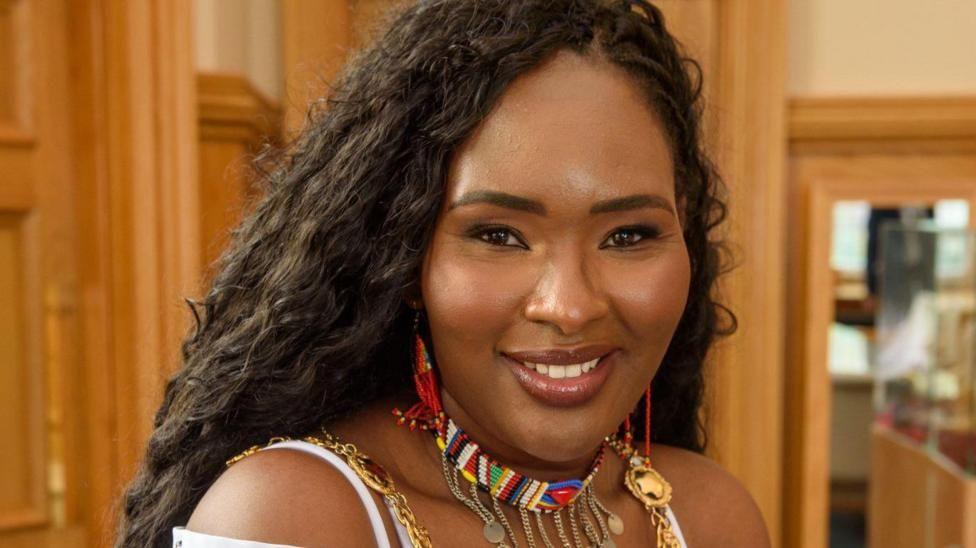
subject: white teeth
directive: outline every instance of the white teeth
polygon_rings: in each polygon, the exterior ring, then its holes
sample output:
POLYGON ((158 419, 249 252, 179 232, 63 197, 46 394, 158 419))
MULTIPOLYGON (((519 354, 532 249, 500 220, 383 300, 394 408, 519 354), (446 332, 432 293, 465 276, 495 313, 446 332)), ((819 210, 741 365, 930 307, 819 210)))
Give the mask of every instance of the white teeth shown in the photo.
POLYGON ((524 362, 525 366, 551 378, 557 379, 577 377, 584 373, 588 372, 596 367, 600 359, 599 357, 588 362, 579 364, 563 365, 555 365, 539 364, 524 362))

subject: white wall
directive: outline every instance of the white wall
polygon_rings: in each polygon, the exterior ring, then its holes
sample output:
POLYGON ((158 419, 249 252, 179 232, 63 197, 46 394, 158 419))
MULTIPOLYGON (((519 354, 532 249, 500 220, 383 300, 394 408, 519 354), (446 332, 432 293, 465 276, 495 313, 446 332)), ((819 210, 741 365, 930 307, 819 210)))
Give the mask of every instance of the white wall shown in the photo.
POLYGON ((788 92, 790 96, 885 95, 976 95, 976 0, 790 0, 788 92))
POLYGON ((281 41, 280 0, 195 0, 194 7, 196 64, 198 71, 244 74, 257 89, 272 99, 281 100, 283 82, 281 41))

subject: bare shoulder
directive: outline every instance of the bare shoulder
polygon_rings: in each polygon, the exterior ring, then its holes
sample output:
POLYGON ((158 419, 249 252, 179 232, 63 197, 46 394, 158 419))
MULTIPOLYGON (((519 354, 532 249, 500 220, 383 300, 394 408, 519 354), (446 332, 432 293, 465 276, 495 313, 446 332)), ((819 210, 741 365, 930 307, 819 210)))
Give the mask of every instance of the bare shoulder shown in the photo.
POLYGON ((195 532, 244 540, 300 546, 366 546, 375 542, 368 516, 354 488, 336 468, 314 456, 293 450, 275 449, 258 452, 229 467, 206 492, 194 511, 186 528, 195 532))
POLYGON ((673 486, 674 492, 671 507, 690 546, 755 547, 769 547, 770 543, 766 526, 760 511, 752 496, 738 480, 722 467, 707 457, 684 449, 656 444, 653 448, 654 465, 673 486))

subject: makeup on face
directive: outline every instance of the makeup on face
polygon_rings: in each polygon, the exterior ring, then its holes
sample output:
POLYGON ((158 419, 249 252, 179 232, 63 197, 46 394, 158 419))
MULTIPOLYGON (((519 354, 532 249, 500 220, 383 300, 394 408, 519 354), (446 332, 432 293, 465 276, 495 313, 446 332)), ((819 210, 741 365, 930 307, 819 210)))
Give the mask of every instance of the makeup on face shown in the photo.
POLYGON ((645 96, 623 69, 569 52, 561 52, 545 64, 514 82, 475 132, 456 152, 449 172, 445 199, 423 264, 421 285, 436 363, 441 376, 446 410, 474 439, 503 455, 507 445, 540 459, 573 459, 593 449, 632 409, 655 373, 680 319, 687 298, 690 269, 675 199, 674 176, 667 136, 645 96))

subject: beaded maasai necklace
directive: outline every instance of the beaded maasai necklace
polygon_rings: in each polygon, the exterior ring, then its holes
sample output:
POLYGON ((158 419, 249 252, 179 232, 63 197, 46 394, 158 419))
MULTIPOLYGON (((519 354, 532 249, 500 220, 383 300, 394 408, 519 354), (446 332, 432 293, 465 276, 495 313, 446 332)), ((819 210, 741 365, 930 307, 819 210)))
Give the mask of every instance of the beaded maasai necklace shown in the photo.
POLYGON ((606 508, 595 496, 591 483, 604 460, 607 445, 629 464, 624 483, 629 491, 640 500, 650 514, 657 533, 657 546, 680 547, 664 510, 671 497, 671 486, 651 467, 648 456, 641 457, 633 446, 628 419, 626 432, 622 437, 611 436, 599 447, 586 478, 548 482, 530 478, 494 460, 452 420, 443 411, 437 379, 430 356, 421 337, 416 335, 414 351, 414 383, 420 401, 405 412, 393 409, 398 424, 431 432, 440 450, 444 477, 452 494, 484 522, 483 534, 487 541, 500 547, 518 547, 516 536, 500 505, 505 503, 518 509, 528 547, 534 548, 536 535, 547 548, 553 546, 544 524, 543 515, 551 515, 561 545, 582 548, 587 545, 615 548, 611 535, 623 534, 624 524, 620 517, 606 508), (479 492, 488 493, 494 513, 480 500, 479 492), (469 483, 468 494, 460 487, 459 475, 469 483), (530 518, 530 514, 535 514, 535 525, 530 518))
POLYGON ((530 511, 548 513, 564 508, 575 501, 590 483, 598 471, 603 461, 605 444, 601 445, 589 468, 591 472, 582 480, 575 479, 553 482, 535 480, 499 463, 485 452, 461 429, 452 420, 448 419, 444 437, 435 432, 436 442, 443 455, 461 474, 467 480, 475 484, 483 491, 502 502, 530 511))

